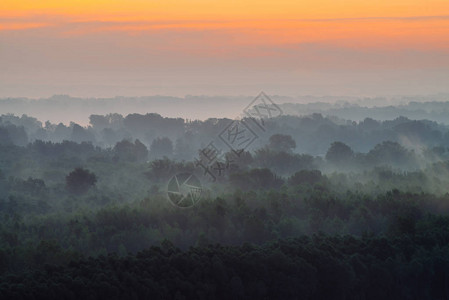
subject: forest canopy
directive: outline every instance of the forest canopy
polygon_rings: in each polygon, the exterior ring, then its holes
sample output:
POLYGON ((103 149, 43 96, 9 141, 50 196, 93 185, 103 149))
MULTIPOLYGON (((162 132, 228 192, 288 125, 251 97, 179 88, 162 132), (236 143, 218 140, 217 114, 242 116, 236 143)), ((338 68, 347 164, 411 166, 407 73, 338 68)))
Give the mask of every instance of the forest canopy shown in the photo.
POLYGON ((381 121, 366 118, 358 122, 317 114, 302 116, 283 115, 264 121, 264 131, 258 131, 250 119, 245 120, 254 135, 245 148, 227 148, 223 133, 232 119, 187 120, 153 114, 91 115, 89 126, 43 123, 30 116, 1 115, 0 121, 0 298, 111 299, 147 298, 166 299, 248 299, 447 299, 449 283, 449 130, 446 125, 426 120, 413 120, 403 117, 381 121), (183 197, 187 187, 188 197, 197 197, 192 206, 180 207, 170 197, 170 184, 182 178, 171 192, 183 197))

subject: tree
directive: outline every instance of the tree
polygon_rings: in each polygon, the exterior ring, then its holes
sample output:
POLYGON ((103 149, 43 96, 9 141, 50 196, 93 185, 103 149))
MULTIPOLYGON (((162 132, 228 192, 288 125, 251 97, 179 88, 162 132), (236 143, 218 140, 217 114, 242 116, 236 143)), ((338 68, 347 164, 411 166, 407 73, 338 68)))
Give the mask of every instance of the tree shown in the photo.
POLYGON ((75 123, 71 123, 72 127, 71 140, 76 142, 79 143, 86 141, 95 142, 95 138, 92 133, 87 130, 79 125, 75 123))
POLYGON ((58 141, 69 140, 70 138, 71 133, 71 129, 63 124, 64 123, 59 123, 59 124, 55 126, 55 128, 53 132, 53 136, 52 140, 54 141, 58 141))
POLYGON ((113 150, 120 159, 130 161, 143 161, 147 159, 148 155, 148 151, 145 145, 136 139, 134 143, 128 140, 123 140, 115 145, 113 150))
POLYGON ((153 158, 160 158, 164 156, 169 157, 173 156, 173 144, 171 140, 167 137, 158 138, 154 139, 150 147, 150 153, 153 158))
POLYGON ((8 125, 0 127, 0 144, 14 144, 19 146, 23 146, 27 145, 28 141, 28 137, 27 134, 24 129, 23 126, 19 127, 18 127, 14 125, 8 125))
POLYGON ((292 176, 290 177, 288 181, 290 185, 308 184, 312 185, 317 183, 323 180, 323 176, 319 170, 302 170, 297 172, 292 176))
POLYGON ((232 170, 240 169, 241 170, 246 170, 253 162, 253 158, 250 152, 242 150, 238 155, 235 152, 231 151, 225 153, 225 157, 226 161, 231 169, 232 170))
POLYGON ((239 188, 246 190, 255 189, 277 189, 281 187, 283 183, 282 179, 265 167, 261 169, 252 169, 248 171, 232 173, 229 178, 232 185, 239 188))
POLYGON ((109 122, 108 117, 101 115, 94 115, 94 114, 89 116, 89 122, 95 130, 102 130, 109 127, 109 122))
POLYGON ((366 118, 361 122, 359 123, 359 127, 367 131, 371 131, 375 130, 381 126, 381 124, 380 122, 375 120, 371 118, 366 118))
POLYGON ((94 186, 97 181, 96 175, 88 170, 81 168, 77 168, 66 176, 66 187, 69 192, 76 194, 81 194, 85 193, 93 186, 94 186))
POLYGON ((368 161, 375 164, 390 164, 396 166, 405 166, 412 161, 412 156, 410 152, 405 148, 401 145, 396 142, 389 141, 385 141, 380 144, 376 145, 367 155, 368 161))
POLYGON ((138 139, 136 139, 134 143, 134 152, 137 160, 140 161, 146 160, 148 156, 148 150, 146 146, 138 139))
POLYGON ((192 148, 193 143, 191 142, 195 139, 191 133, 186 133, 184 137, 180 138, 177 138, 175 142, 174 153, 175 157, 180 160, 188 160, 195 156, 195 151, 193 147, 192 148))
POLYGON ((3 144, 12 144, 12 141, 10 135, 8 131, 5 127, 0 127, 0 145, 3 144))
POLYGON ((296 149, 296 143, 290 135, 278 134, 274 134, 269 138, 269 142, 268 146, 270 150, 281 152, 291 152, 295 147, 296 149))
POLYGON ((346 163, 350 161, 353 158, 354 154, 353 150, 347 145, 341 142, 336 142, 332 143, 326 154, 326 160, 332 163, 338 164, 342 163, 346 163))
POLYGON ((289 175, 293 173, 298 170, 305 169, 310 169, 314 168, 314 158, 311 156, 306 154, 302 155, 291 153, 283 152, 279 152, 273 151, 265 147, 255 151, 253 166, 263 168, 267 168, 279 174, 289 175))

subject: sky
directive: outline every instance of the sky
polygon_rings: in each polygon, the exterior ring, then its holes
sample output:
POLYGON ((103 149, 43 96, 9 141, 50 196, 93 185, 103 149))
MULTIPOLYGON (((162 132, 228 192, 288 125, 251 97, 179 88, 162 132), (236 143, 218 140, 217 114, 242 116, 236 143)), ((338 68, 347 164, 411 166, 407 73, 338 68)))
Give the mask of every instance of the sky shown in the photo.
POLYGON ((164 95, 180 96, 189 95, 256 95, 262 90, 269 94, 292 96, 301 95, 326 95, 371 96, 427 94, 449 92, 449 0, 371 1, 361 0, 319 1, 279 0, 275 1, 169 0, 112 0, 104 1, 70 0, 64 1, 0 0, 0 97, 48 97, 55 94, 67 94, 72 96, 93 97, 164 95))

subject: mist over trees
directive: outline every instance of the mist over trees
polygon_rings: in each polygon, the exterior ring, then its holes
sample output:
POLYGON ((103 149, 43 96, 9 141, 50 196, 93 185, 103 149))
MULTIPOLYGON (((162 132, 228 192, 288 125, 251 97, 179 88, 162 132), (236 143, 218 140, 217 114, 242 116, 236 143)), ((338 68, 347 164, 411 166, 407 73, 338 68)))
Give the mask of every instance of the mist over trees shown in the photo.
MULTIPOLYGON (((115 148, 119 142, 128 141, 145 145, 151 158, 160 158, 165 155, 174 159, 185 160, 194 158, 198 150, 210 143, 230 121, 229 119, 210 119, 203 121, 192 121, 176 118, 167 118, 154 113, 145 115, 133 114, 124 117, 116 113, 104 116, 92 115, 90 126, 84 127, 74 123, 67 126, 63 124, 42 123, 35 118, 24 115, 20 117, 9 115, 1 115, 0 126, 1 143, 23 146, 36 140, 49 141, 59 143, 67 140, 79 143, 88 142, 103 148, 115 148)), ((447 148, 449 144, 449 130, 447 125, 426 120, 413 120, 403 117, 398 117, 392 120, 378 121, 368 118, 358 122, 327 117, 320 114, 299 117, 286 115, 268 120, 265 125, 267 132, 261 135, 248 149, 253 151, 266 146, 268 151, 306 154, 325 156, 331 144, 335 142, 344 143, 354 151, 366 153, 377 145, 386 141, 398 143, 416 152, 439 147, 447 148)))
POLYGON ((97 180, 95 175, 87 170, 80 168, 76 168, 75 170, 69 173, 66 177, 66 187, 69 192, 76 194, 82 194, 87 192, 90 188, 94 186, 97 180))
POLYGON ((301 116, 286 115, 264 120, 264 131, 258 131, 255 141, 243 149, 231 149, 221 142, 220 135, 232 119, 209 118, 203 121, 164 117, 156 113, 123 115, 115 114, 91 114, 89 125, 43 123, 32 116, 4 114, 0 118, 0 299, 65 298, 121 299, 136 298, 177 299, 248 299, 444 299, 448 297, 449 263, 449 128, 443 123, 397 116, 384 121, 365 116, 362 120, 343 119, 318 113, 301 116), (178 174, 190 174, 201 182, 200 199, 193 207, 179 208, 169 200, 168 183, 178 174), (216 153, 217 157, 209 166, 201 164, 216 153))
MULTIPOLYGON (((241 109, 253 100, 253 97, 219 96, 192 96, 188 95, 184 97, 157 96, 139 97, 87 98, 73 97, 66 95, 55 95, 48 98, 33 99, 25 98, 0 98, 0 112, 7 112, 17 115, 27 114, 42 120, 49 120, 54 123, 74 121, 79 124, 86 125, 89 118, 99 126, 104 120, 88 117, 92 115, 106 116, 112 112, 125 116, 137 112, 152 112, 167 116, 204 120, 213 117, 222 117, 233 118, 241 114, 241 109)), ((362 121, 367 117, 381 121, 394 119, 400 115, 415 120, 425 119, 441 123, 448 124, 449 104, 449 94, 432 94, 434 95, 414 96, 371 97, 327 96, 320 97, 312 96, 304 96, 290 97, 275 95, 271 96, 274 102, 279 104, 282 111, 291 115, 305 116, 317 113, 327 116, 333 116, 346 120, 362 121)))

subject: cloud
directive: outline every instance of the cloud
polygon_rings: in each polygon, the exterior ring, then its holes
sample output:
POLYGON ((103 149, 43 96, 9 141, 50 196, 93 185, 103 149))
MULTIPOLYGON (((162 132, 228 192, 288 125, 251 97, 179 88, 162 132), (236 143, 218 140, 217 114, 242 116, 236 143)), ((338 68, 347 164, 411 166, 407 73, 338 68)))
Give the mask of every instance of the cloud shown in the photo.
POLYGON ((0 23, 0 31, 9 31, 26 30, 52 26, 51 25, 50 23, 37 23, 31 22, 19 23, 13 22, 9 22, 7 23, 0 23))
POLYGON ((109 87, 100 89, 110 92, 111 86, 123 85, 126 91, 132 90, 133 83, 139 82, 145 87, 148 81, 155 86, 165 86, 170 89, 174 82, 181 86, 209 84, 215 86, 227 85, 254 84, 257 90, 270 85, 279 87, 288 84, 293 92, 301 81, 301 89, 308 89, 312 92, 329 91, 363 90, 371 92, 377 90, 431 92, 446 91, 449 62, 449 16, 428 16, 401 18, 288 19, 218 20, 199 19, 193 20, 134 20, 55 15, 34 15, 20 18, 1 18, 0 23, 0 45, 9 45, 2 48, 0 78, 2 89, 22 92, 20 87, 27 85, 37 89, 47 84, 50 90, 63 86, 96 84, 109 87))
POLYGON ((371 21, 420 21, 443 20, 449 20, 449 15, 428 16, 425 15, 421 16, 409 16, 387 17, 364 17, 342 18, 326 18, 304 19, 290 19, 293 21, 300 21, 321 22, 339 22, 344 21, 348 22, 371 21))

